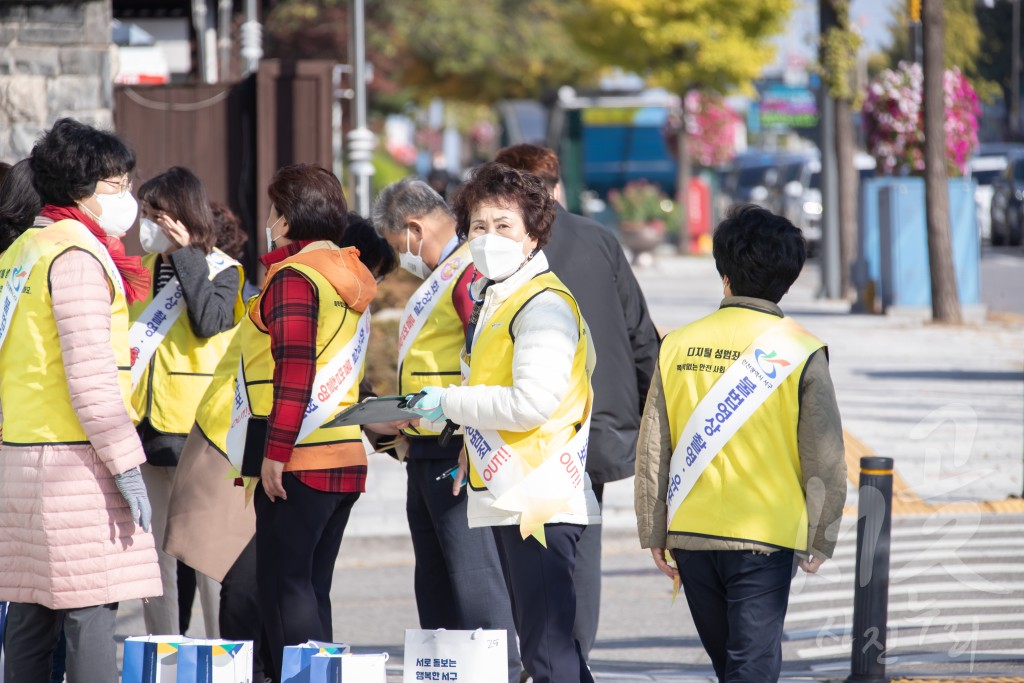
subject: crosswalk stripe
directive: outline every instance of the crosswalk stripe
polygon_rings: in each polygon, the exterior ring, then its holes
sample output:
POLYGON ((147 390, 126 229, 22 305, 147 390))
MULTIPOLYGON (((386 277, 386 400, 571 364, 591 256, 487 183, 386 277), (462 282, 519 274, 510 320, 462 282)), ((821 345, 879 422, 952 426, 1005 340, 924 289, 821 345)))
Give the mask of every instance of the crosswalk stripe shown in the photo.
MULTIPOLYGON (((952 560, 1002 558, 1019 558, 1024 556, 1024 547, 1008 547, 1004 544, 994 545, 987 548, 977 548, 972 544, 968 546, 954 547, 946 549, 939 549, 922 552, 893 554, 890 558, 890 565, 904 565, 929 560, 952 560), (949 550, 956 550, 955 555, 949 550)), ((850 568, 855 567, 856 555, 835 556, 825 564, 843 568, 850 568)))
MULTIPOLYGON (((930 652, 899 654, 897 658, 899 664, 903 665, 912 664, 933 663, 937 662, 944 663, 967 660, 975 662, 1001 661, 1024 656, 1024 649, 1006 649, 1002 650, 978 650, 952 655, 948 652, 930 652)), ((839 661, 823 662, 807 661, 808 669, 816 672, 841 671, 850 672, 849 652, 839 661)), ((967 681, 971 679, 958 679, 967 681)))
MULTIPOLYGON (((1005 623, 1009 625, 1020 620, 1014 619, 1015 615, 999 614, 976 614, 968 615, 961 614, 949 616, 928 616, 891 619, 887 622, 890 634, 896 633, 900 630, 919 630, 950 625, 1001 624, 1005 623)), ((844 619, 842 625, 786 631, 783 639, 790 641, 806 640, 820 636, 830 637, 849 636, 852 630, 852 619, 844 619)))
MULTIPOLYGON (((952 646, 957 646, 969 643, 975 644, 981 641, 1014 641, 1018 643, 1024 639, 1024 629, 1004 629, 971 633, 969 637, 962 640, 957 639, 954 633, 947 632, 922 634, 915 636, 907 636, 898 634, 894 637, 887 638, 886 647, 888 656, 898 655, 897 649, 911 647, 918 647, 926 645, 945 644, 952 646)), ((831 657, 849 653, 851 644, 847 638, 846 642, 835 645, 819 646, 797 650, 797 654, 801 659, 831 657)))
MULTIPOLYGON (((962 594, 971 592, 962 580, 953 582, 943 582, 909 585, 890 585, 890 597, 894 595, 905 595, 913 593, 919 596, 940 593, 958 593, 962 594)), ((832 601, 842 601, 852 602, 853 596, 853 585, 842 589, 819 591, 810 591, 796 595, 791 595, 789 605, 794 605, 832 601)), ((1003 582, 998 585, 1004 593, 1011 593, 1015 591, 1024 591, 1024 582, 1003 582)))
MULTIPOLYGON (((973 538, 941 539, 915 541, 909 541, 892 544, 890 553, 893 557, 918 551, 933 551, 990 548, 999 548, 1024 554, 1024 538, 1004 538, 977 539, 973 538)), ((837 547, 831 561, 837 561, 841 558, 855 558, 857 549, 855 543, 837 547)))
MULTIPOLYGON (((973 609, 1024 607, 1024 599, 960 600, 942 600, 925 598, 901 603, 890 602, 888 606, 889 615, 907 612, 919 612, 932 610, 973 609)), ((853 605, 848 606, 840 606, 797 612, 788 612, 785 623, 823 620, 829 617, 852 616, 853 612, 853 605)))

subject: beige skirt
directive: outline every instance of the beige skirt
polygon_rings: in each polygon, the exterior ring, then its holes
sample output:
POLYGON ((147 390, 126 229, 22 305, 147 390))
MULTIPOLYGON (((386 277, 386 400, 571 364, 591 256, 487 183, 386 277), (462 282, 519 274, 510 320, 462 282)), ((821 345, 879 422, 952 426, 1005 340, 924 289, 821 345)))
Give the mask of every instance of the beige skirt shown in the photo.
POLYGON ((219 582, 231 567, 255 533, 255 514, 252 502, 246 504, 243 488, 235 486, 230 474, 230 466, 225 457, 209 444, 198 428, 194 426, 188 437, 180 457, 170 497, 164 551, 182 561, 187 565, 219 582))

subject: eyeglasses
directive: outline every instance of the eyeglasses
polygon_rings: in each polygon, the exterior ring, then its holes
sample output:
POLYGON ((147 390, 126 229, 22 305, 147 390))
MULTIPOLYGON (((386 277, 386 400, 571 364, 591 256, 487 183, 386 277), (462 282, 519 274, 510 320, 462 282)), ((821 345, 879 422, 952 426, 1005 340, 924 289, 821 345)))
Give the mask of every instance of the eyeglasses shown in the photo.
POLYGON ((133 189, 133 182, 131 178, 127 177, 118 182, 105 179, 98 181, 113 187, 118 188, 118 197, 123 197, 133 189))

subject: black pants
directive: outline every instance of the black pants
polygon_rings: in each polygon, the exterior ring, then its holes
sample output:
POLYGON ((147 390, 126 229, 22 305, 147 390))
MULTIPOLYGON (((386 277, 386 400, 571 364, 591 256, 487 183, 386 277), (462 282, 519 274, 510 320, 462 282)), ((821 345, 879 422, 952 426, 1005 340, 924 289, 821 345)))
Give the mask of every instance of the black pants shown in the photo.
POLYGON ((791 583, 795 568, 793 552, 781 550, 768 554, 745 551, 695 551, 673 550, 673 555, 678 565, 683 589, 700 639, 711 660, 719 681, 731 683, 768 683, 779 680, 782 662, 781 642, 791 583))
POLYGON ((257 578, 257 564, 256 541, 254 537, 244 549, 222 580, 221 585, 219 617, 219 626, 222 638, 232 640, 253 640, 253 682, 262 683, 268 677, 275 681, 278 680, 269 667, 270 658, 266 640, 263 631, 263 622, 257 578))
POLYGON ((469 528, 467 518, 467 493, 465 488, 458 497, 451 495, 452 481, 448 476, 441 481, 435 479, 457 464, 458 447, 452 456, 441 458, 424 458, 421 454, 426 450, 432 455, 443 450, 435 441, 414 440, 410 452, 413 456, 407 463, 407 515, 415 556, 414 584, 420 627, 424 629, 502 629, 507 630, 509 682, 518 683, 521 669, 510 600, 493 535, 489 528, 469 528))
MULTIPOLYGON (((585 527, 576 548, 576 562, 573 577, 576 593, 576 615, 573 632, 574 636, 579 643, 584 659, 588 659, 595 642, 598 629, 601 597, 601 582, 602 524, 593 524, 585 527)), ((600 506, 603 502, 603 484, 592 484, 593 491, 600 506)))
POLYGON ((584 528, 580 525, 550 524, 545 526, 547 549, 532 537, 523 540, 518 525, 493 527, 504 574, 511 597, 523 666, 532 675, 534 683, 593 683, 593 679, 572 633, 576 610, 576 602, 573 578, 577 543, 584 528))
POLYGON ((270 651, 273 677, 280 680, 282 653, 284 646, 303 643, 310 639, 333 641, 330 595, 334 566, 353 504, 359 497, 360 493, 333 493, 318 491, 303 484, 291 473, 285 472, 281 479, 288 499, 271 502, 260 483, 255 491, 257 579, 267 645, 270 651))
POLYGON ((8 610, 4 647, 4 680, 10 683, 44 683, 51 680, 54 653, 63 630, 67 644, 67 679, 69 683, 89 683, 93 681, 113 681, 117 679, 116 646, 114 631, 118 603, 76 609, 54 610, 40 605, 27 603, 11 603, 8 610))

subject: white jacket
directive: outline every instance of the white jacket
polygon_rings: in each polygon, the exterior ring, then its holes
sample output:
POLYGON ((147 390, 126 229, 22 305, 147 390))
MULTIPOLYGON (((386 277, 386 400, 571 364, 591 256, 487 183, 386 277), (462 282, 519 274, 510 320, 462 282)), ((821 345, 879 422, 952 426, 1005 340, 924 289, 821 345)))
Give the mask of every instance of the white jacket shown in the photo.
MULTIPOLYGON (((552 416, 569 390, 572 364, 579 338, 577 319, 572 309, 562 296, 553 292, 543 292, 527 303, 513 321, 511 333, 514 339, 512 364, 513 386, 453 386, 446 391, 442 403, 445 415, 455 423, 486 430, 525 431, 539 427, 552 416)), ((487 290, 476 326, 474 339, 487 327, 496 310, 515 292, 536 276, 550 269, 543 251, 539 252, 508 279, 491 285, 487 290)), ((468 506, 469 527, 519 524, 519 515, 493 507, 494 497, 489 491, 475 491, 470 488, 468 506)), ((556 515, 551 523, 600 524, 600 510, 588 475, 584 476, 584 488, 571 503, 572 512, 556 515)), ((473 286, 482 289, 483 280, 473 286)))

